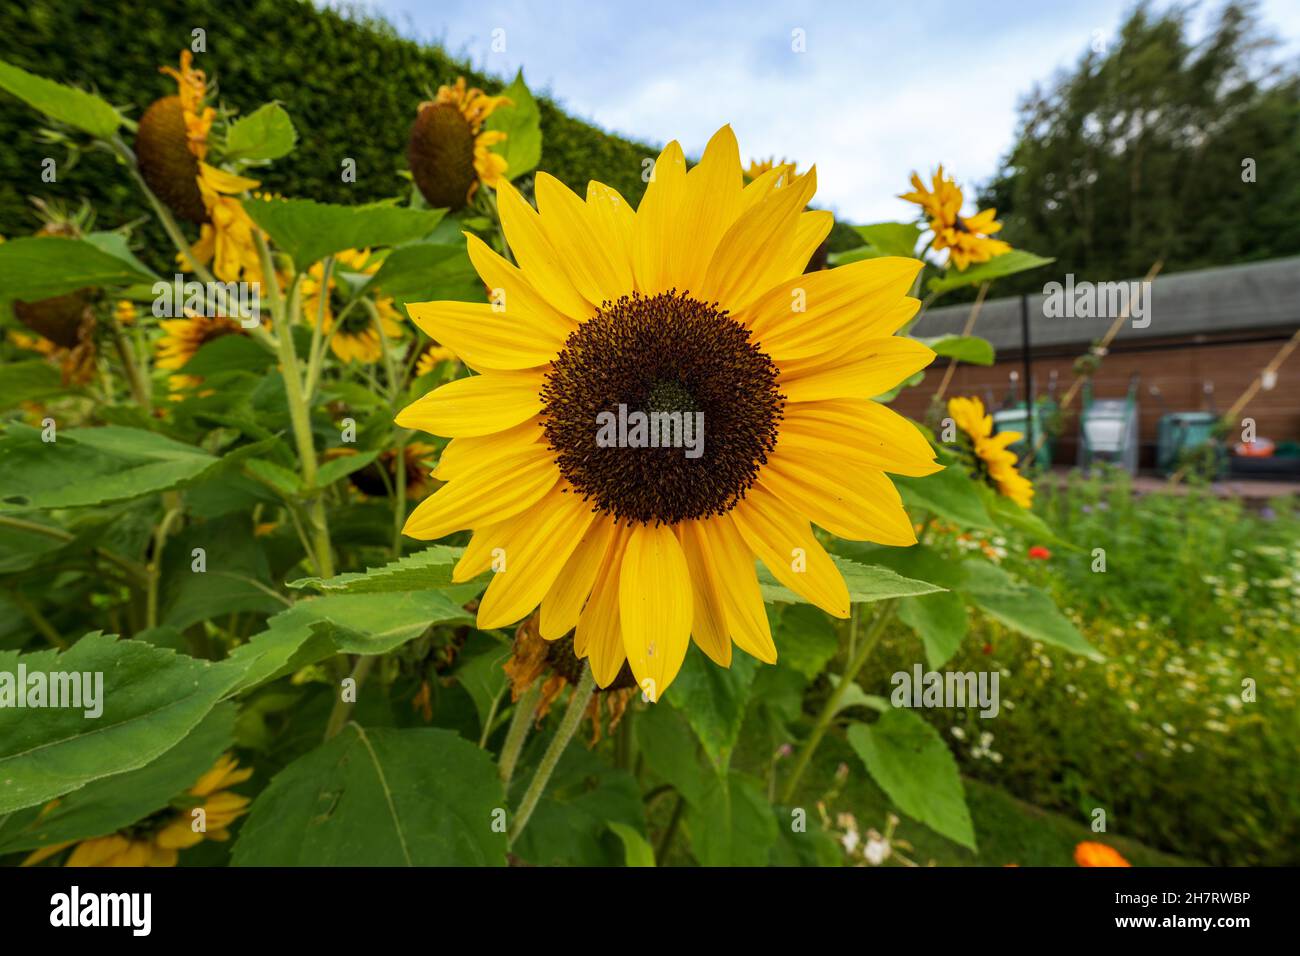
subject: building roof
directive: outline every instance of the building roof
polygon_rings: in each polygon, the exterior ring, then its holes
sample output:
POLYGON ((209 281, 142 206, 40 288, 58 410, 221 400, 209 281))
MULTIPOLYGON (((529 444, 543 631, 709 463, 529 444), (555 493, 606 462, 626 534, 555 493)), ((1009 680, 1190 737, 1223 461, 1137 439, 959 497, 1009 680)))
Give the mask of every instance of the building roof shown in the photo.
MULTIPOLYGON (((1149 297, 1149 323, 1143 328, 1134 327, 1134 320, 1127 321, 1115 339, 1118 346, 1135 340, 1273 329, 1293 330, 1300 326, 1300 256, 1253 263, 1179 273, 1154 279, 1149 297)), ((1105 317, 1060 316, 1056 307, 1065 297, 1065 277, 1049 269, 1040 270, 1044 283, 1061 283, 1062 291, 1051 304, 1045 294, 1028 295, 1031 341, 1033 348, 1090 343, 1103 336, 1118 313, 1109 311, 1105 317)), ((987 300, 982 306, 973 334, 989 340, 998 349, 1019 349, 1021 342, 1021 297, 987 300)), ((971 303, 928 310, 912 330, 915 335, 926 337, 961 333, 970 314, 971 303)))

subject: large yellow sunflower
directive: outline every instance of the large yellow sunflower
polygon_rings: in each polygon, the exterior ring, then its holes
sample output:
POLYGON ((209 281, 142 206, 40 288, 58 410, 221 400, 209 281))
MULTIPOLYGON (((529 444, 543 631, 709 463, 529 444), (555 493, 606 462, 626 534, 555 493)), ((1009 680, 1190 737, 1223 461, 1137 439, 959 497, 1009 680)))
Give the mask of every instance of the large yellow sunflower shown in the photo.
MULTIPOLYGON (((345 316, 337 329, 332 299, 335 281, 331 275, 326 291, 322 291, 324 264, 315 263, 301 285, 304 317, 313 324, 321 317, 323 333, 331 334, 330 343, 331 351, 343 362, 357 361, 365 365, 381 360, 383 349, 380 333, 391 340, 401 336, 400 318, 390 298, 377 298, 374 302, 378 325, 368 310, 355 307, 345 316), (320 311, 323 293, 325 297, 323 317, 320 311)), ((371 258, 370 250, 349 249, 336 253, 334 269, 369 275, 376 273, 382 263, 371 258)))
POLYGON ((1006 447, 1021 440, 1023 436, 1020 432, 1006 431, 993 434, 993 417, 985 413, 983 403, 976 397, 953 397, 948 402, 949 414, 956 426, 968 435, 978 464, 1001 494, 1024 508, 1031 508, 1034 492, 1033 484, 1017 470, 1017 455, 1006 447))
POLYGON ((451 86, 441 85, 434 100, 422 104, 412 128, 408 148, 408 160, 414 180, 426 200, 435 208, 461 209, 472 198, 480 183, 494 188, 507 169, 507 160, 490 149, 508 136, 504 131, 483 130, 484 122, 498 107, 511 101, 503 96, 489 96, 477 88, 468 88, 462 76, 451 86))
POLYGON ((904 258, 878 258, 804 276, 803 268, 832 225, 829 211, 802 211, 815 190, 815 168, 800 178, 774 169, 745 186, 734 134, 724 126, 689 174, 678 142, 664 148, 638 210, 607 185, 589 183, 585 201, 544 172, 535 178, 539 213, 504 180, 497 191, 502 225, 518 268, 469 235, 469 254, 485 285, 504 294, 504 306, 439 301, 407 307, 417 324, 479 374, 443 385, 399 413, 397 424, 451 437, 435 474, 448 483, 414 509, 404 531, 423 540, 474 529, 454 578, 467 581, 504 556, 478 607, 479 628, 506 627, 540 606, 540 633, 552 641, 574 630, 574 652, 589 660, 599 686, 609 686, 627 661, 645 695, 654 700, 674 681, 692 637, 716 663, 729 666, 733 643, 766 663, 777 659, 754 564, 757 556, 782 584, 835 616, 847 617, 851 602, 843 577, 813 533, 810 521, 839 536, 903 546, 915 543, 914 530, 887 472, 918 476, 938 471, 931 447, 913 424, 872 399, 933 361, 930 348, 894 334, 919 308, 907 294, 921 263, 904 258), (675 447, 635 447, 634 431, 615 444, 598 440, 601 418, 624 410, 681 418, 675 447), (702 421, 695 458, 683 435, 687 421, 702 421))
POLYGON ((963 193, 953 180, 945 176, 942 165, 932 177, 932 188, 927 190, 917 173, 910 178, 915 191, 903 194, 899 197, 920 205, 928 219, 934 237, 932 244, 935 250, 951 249, 950 256, 957 269, 964 270, 969 264, 986 262, 1011 250, 1011 245, 1001 240, 988 238, 1002 229, 1002 224, 995 221, 996 209, 986 209, 971 217, 961 216, 961 209, 964 202, 963 193))

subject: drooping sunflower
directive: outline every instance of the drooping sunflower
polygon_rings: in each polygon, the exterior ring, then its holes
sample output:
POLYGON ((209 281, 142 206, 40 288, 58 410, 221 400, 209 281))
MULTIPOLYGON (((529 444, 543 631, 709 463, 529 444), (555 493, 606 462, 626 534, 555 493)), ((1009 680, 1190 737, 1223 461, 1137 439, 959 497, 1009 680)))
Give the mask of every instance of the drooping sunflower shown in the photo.
MULTIPOLYGON (((63 864, 67 867, 171 867, 177 865, 180 851, 206 840, 222 842, 229 840, 229 826, 247 811, 251 799, 227 789, 245 781, 252 775, 252 769, 240 769, 234 756, 226 753, 183 795, 168 808, 125 830, 80 841, 70 841, 41 848, 28 856, 21 865, 33 866, 75 845, 63 864), (193 812, 200 807, 203 826, 196 830, 195 821, 201 818, 193 812)), ((45 808, 45 813, 53 811, 59 803, 55 801, 45 808)))
POLYGON ((1011 431, 993 433, 993 418, 986 413, 983 403, 976 397, 954 397, 948 401, 948 412, 955 425, 969 436, 977 464, 1001 494, 1024 508, 1031 508, 1034 494, 1033 483, 1017 471, 1017 455, 1007 447, 1023 439, 1022 433, 1011 431))
POLYGON ((489 96, 477 88, 467 88, 464 78, 460 77, 453 86, 440 86, 434 101, 422 103, 410 134, 408 160, 413 179, 427 202, 433 207, 460 210, 471 200, 480 183, 494 188, 507 169, 506 159, 491 150, 492 146, 505 140, 506 132, 482 129, 485 121, 499 106, 511 102, 505 96, 489 96))
MULTIPOLYGON (((354 306, 343 318, 337 330, 332 298, 336 285, 333 274, 323 291, 324 266, 319 262, 312 266, 301 286, 304 318, 311 323, 321 320, 323 333, 330 334, 330 350, 344 363, 355 361, 365 364, 378 362, 384 353, 379 330, 390 340, 401 337, 400 318, 390 298, 380 298, 373 300, 379 325, 367 309, 354 306)), ((380 267, 380 262, 372 261, 369 249, 362 250, 350 249, 335 253, 335 273, 341 270, 372 276, 380 267)))
MULTIPOLYGON (((237 196, 260 185, 258 181, 230 173, 208 163, 209 137, 216 112, 207 102, 207 84, 205 72, 194 67, 191 51, 181 51, 179 70, 164 65, 159 70, 177 80, 178 94, 156 100, 141 117, 137 131, 136 152, 142 177, 156 195, 177 215, 200 226, 200 239, 190 248, 190 256, 202 264, 212 263, 214 274, 223 281, 260 281, 261 269, 254 242, 254 226, 237 196)), ((177 256, 183 265, 187 256, 177 256)))
POLYGON ((964 270, 969 264, 986 262, 1011 250, 1009 243, 989 237, 1002 229, 1002 223, 995 221, 996 210, 989 208, 969 217, 962 216, 961 211, 964 201, 963 193, 953 180, 945 176, 942 164, 932 178, 932 187, 928 191, 916 172, 910 177, 915 191, 903 194, 899 198, 918 204, 925 213, 934 236, 932 247, 937 250, 949 249, 952 262, 960 270, 964 270))
POLYGON ((905 546, 917 539, 888 472, 919 477, 938 470, 931 447, 913 424, 872 399, 932 362, 935 353, 915 340, 893 336, 920 305, 907 294, 921 263, 905 258, 877 258, 803 276, 803 268, 832 225, 829 211, 802 211, 815 190, 815 168, 800 178, 775 169, 745 187, 735 136, 724 126, 689 174, 678 142, 663 150, 643 200, 636 211, 611 187, 591 182, 584 201, 544 172, 535 179, 539 213, 504 180, 497 190, 502 224, 518 268, 469 235, 468 252, 485 285, 504 293, 504 308, 460 302, 415 303, 407 308, 418 325, 480 374, 441 386, 398 414, 397 424, 451 437, 436 474, 448 483, 414 509, 404 531, 431 540, 468 527, 474 532, 454 575, 461 582, 487 570, 498 547, 505 558, 477 609, 479 628, 503 627, 541 607, 540 634, 553 641, 574 630, 574 652, 590 661, 598 685, 609 686, 626 660, 646 696, 655 700, 674 680, 692 637, 715 662, 729 666, 733 642, 763 662, 777 659, 755 568, 756 555, 780 582, 836 617, 849 615, 849 590, 809 523, 848 538, 905 546), (601 418, 624 410, 658 414, 660 423, 679 421, 674 448, 597 441, 601 418), (702 422, 693 453, 684 438, 688 420, 702 422))

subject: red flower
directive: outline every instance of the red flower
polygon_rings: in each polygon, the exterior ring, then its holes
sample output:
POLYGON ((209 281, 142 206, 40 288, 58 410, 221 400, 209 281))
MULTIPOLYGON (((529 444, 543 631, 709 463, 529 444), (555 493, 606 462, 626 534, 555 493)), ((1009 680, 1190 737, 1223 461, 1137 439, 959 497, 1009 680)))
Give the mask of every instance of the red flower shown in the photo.
POLYGON ((1051 558, 1051 551, 1045 547, 1040 545, 1036 545, 1029 548, 1028 555, 1029 559, 1043 560, 1047 560, 1051 558))

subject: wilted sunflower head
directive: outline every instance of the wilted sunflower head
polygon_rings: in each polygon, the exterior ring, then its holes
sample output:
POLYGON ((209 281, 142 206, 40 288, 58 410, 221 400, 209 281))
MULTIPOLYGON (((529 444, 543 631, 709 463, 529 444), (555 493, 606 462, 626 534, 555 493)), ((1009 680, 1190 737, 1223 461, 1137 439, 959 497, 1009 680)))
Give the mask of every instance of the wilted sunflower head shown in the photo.
POLYGON ((872 400, 930 363, 935 353, 915 340, 894 336, 920 306, 908 293, 921 263, 886 256, 804 276, 809 258, 831 228, 830 212, 804 210, 815 190, 816 170, 794 177, 782 166, 745 185, 735 135, 725 126, 711 140, 700 163, 689 171, 676 141, 660 154, 641 205, 634 210, 614 189, 592 182, 583 200, 545 172, 536 177, 536 211, 504 180, 497 191, 503 229, 518 267, 469 235, 468 252, 495 303, 436 302, 408 306, 414 322, 479 374, 443 385, 400 413, 397 424, 451 437, 435 475, 447 483, 414 510, 404 531, 415 538, 434 539, 468 527, 474 532, 454 575, 460 582, 494 567, 477 615, 480 628, 505 627, 540 607, 539 632, 548 641, 573 633, 574 655, 589 660, 598 685, 608 687, 627 664, 645 695, 655 700, 676 677, 691 638, 718 664, 729 666, 733 643, 767 663, 777 659, 755 567, 757 557, 781 583, 835 616, 847 617, 851 601, 843 577, 812 531, 812 522, 841 537, 905 546, 916 542, 913 526, 887 473, 921 476, 938 470, 932 447, 912 423, 872 400))
POLYGON ((490 97, 477 88, 467 88, 463 76, 452 86, 440 86, 435 100, 422 104, 412 127, 408 148, 408 160, 413 179, 430 207, 459 210, 467 204, 480 183, 494 187, 508 166, 505 159, 489 149, 506 138, 505 132, 482 130, 483 124, 496 108, 509 100, 503 96, 490 97))
POLYGON ((982 401, 975 397, 953 397, 948 404, 949 414, 956 426, 969 437, 977 472, 986 479, 1004 496, 1025 508, 1031 507, 1034 494, 1033 483, 1017 470, 1017 455, 1007 447, 1023 439, 1021 432, 1004 431, 993 434, 993 416, 986 414, 982 401))
POLYGON ((159 70, 177 80, 178 94, 157 99, 139 119, 135 148, 141 174, 150 188, 175 214, 192 223, 199 224, 208 221, 208 212, 199 188, 200 163, 206 158, 208 134, 216 112, 205 104, 206 82, 204 71, 192 68, 192 52, 185 50, 181 53, 179 70, 164 66, 159 70))

